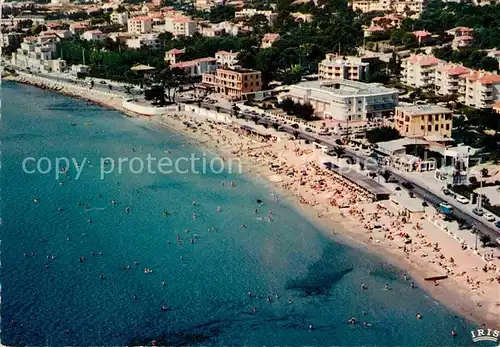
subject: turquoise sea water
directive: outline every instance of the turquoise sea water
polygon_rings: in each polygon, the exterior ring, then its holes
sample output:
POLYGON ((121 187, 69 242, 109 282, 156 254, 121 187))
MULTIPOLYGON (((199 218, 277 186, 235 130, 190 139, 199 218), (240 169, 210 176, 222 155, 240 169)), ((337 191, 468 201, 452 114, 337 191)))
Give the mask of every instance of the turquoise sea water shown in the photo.
POLYGON ((1 149, 2 329, 2 344, 57 345, 123 345, 135 343, 147 344, 154 340, 163 345, 287 345, 291 346, 364 345, 473 345, 468 332, 475 326, 441 306, 420 289, 411 289, 402 272, 372 255, 328 240, 323 234, 284 202, 276 203, 260 180, 237 174, 135 174, 128 172, 108 174, 103 181, 99 176, 99 158, 162 156, 170 149, 172 159, 203 152, 179 135, 151 127, 146 122, 127 118, 119 113, 53 93, 12 83, 3 83, 2 90, 1 149), (77 180, 75 167, 56 181, 53 170, 50 174, 26 174, 22 168, 23 158, 44 156, 54 163, 56 157, 75 158, 80 164, 85 157, 88 161, 77 180), (357 318, 357 325, 346 324, 351 315, 357 318), (449 334, 452 328, 459 334, 453 340, 449 334), (266 220, 270 209, 273 214, 273 222, 266 220), (420 321, 414 317, 418 311, 424 316, 420 321), (368 286, 368 290, 360 290, 361 281, 368 286), (153 273, 145 274, 144 267, 153 269, 153 273), (263 199, 263 206, 257 206, 256 199, 263 199), (382 290, 387 282, 393 290, 382 290), (229 181, 235 181, 236 187, 230 188, 229 181), (362 326, 363 321, 371 323, 371 327, 362 326))

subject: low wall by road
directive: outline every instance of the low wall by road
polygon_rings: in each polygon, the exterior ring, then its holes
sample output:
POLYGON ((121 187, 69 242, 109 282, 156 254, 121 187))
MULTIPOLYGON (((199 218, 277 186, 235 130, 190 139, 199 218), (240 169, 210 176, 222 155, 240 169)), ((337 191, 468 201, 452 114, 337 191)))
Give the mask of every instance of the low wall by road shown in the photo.
POLYGON ((231 122, 230 117, 227 113, 217 112, 215 110, 207 109, 203 107, 198 107, 197 105, 191 104, 184 104, 183 107, 184 111, 193 113, 200 117, 210 119, 218 122, 222 122, 226 123, 231 122))
POLYGON ((121 102, 123 107, 128 110, 142 115, 151 116, 161 115, 178 111, 179 110, 178 105, 171 105, 163 107, 156 107, 148 105, 142 105, 138 103, 131 99, 125 99, 121 102))

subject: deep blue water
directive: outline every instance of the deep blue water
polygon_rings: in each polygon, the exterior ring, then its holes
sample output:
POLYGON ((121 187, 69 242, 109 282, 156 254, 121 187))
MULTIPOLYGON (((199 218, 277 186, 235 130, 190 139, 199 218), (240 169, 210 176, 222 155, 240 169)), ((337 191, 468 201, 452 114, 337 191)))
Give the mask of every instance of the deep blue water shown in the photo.
POLYGON ((99 158, 162 156, 170 149, 172 159, 203 152, 179 135, 151 127, 147 123, 85 102, 23 85, 4 83, 2 87, 1 162, 2 340, 3 345, 123 345, 157 340, 159 344, 184 345, 316 345, 473 345, 468 333, 474 325, 444 308, 420 289, 412 289, 400 271, 372 255, 332 241, 284 202, 274 203, 269 191, 259 179, 228 173, 185 174, 113 173, 100 180, 99 158), (78 180, 74 166, 57 181, 53 171, 49 174, 26 174, 22 168, 23 159, 47 157, 53 165, 57 156, 89 161, 78 180), (346 320, 355 315, 359 324, 349 326, 346 320), (459 333, 455 340, 450 337, 452 327, 459 333), (273 222, 266 220, 269 210, 273 211, 273 222), (144 267, 154 269, 152 274, 144 274, 144 267), (360 282, 366 283, 368 290, 360 290, 360 282), (423 315, 422 321, 414 318, 418 311, 423 315), (257 198, 264 201, 263 207, 256 204, 257 198), (387 282, 392 291, 382 290, 387 282), (361 326, 363 321, 371 323, 371 327, 361 326), (164 304, 170 309, 165 312, 161 308, 164 304), (194 244, 189 241, 198 234, 194 244))

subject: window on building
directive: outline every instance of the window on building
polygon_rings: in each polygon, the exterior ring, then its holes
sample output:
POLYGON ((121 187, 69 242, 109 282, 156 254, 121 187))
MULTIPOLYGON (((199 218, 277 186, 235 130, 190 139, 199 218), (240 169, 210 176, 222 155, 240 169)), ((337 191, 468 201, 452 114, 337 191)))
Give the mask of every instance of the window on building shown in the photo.
POLYGON ((433 118, 432 115, 428 115, 428 121, 431 122, 432 122, 433 118))
POLYGON ((426 128, 425 127, 424 125, 420 125, 422 126, 420 127, 422 131, 426 128))
POLYGON ((248 85, 245 81, 244 86, 245 89, 246 87, 247 89, 248 85))
POLYGON ((428 125, 427 127, 427 131, 429 132, 432 131, 432 125, 428 125))
POLYGON ((448 130, 450 129, 450 124, 446 124, 446 128, 445 126, 446 130, 448 130))
POLYGON ((437 131, 439 130, 439 124, 435 124, 434 130, 437 131))

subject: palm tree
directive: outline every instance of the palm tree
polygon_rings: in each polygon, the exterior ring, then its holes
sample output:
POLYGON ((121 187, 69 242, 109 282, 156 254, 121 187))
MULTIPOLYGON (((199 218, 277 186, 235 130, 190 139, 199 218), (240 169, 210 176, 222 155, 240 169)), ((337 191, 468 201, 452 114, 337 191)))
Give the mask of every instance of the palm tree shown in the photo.
POLYGON ((337 156, 337 160, 338 160, 344 155, 345 151, 345 149, 343 147, 339 146, 335 146, 333 149, 333 150, 337 156))
POLYGON ((391 176, 391 172, 388 170, 384 170, 382 173, 382 177, 384 178, 386 183, 388 182, 391 176))

